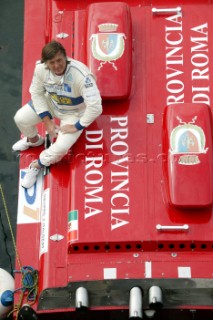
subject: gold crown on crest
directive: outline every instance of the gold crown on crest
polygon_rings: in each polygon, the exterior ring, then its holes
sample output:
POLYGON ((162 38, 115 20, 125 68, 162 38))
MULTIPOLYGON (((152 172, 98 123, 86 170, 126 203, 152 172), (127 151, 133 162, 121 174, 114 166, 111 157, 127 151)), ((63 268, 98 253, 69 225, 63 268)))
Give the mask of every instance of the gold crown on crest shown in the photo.
POLYGON ((102 32, 112 32, 117 30, 118 24, 110 23, 105 23, 98 25, 99 31, 102 32))

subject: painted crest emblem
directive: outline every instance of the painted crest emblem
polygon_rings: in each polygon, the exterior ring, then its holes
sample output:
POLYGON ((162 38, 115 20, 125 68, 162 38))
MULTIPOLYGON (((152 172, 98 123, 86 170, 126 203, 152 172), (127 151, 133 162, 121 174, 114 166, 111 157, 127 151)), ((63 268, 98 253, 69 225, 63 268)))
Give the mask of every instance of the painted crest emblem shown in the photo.
POLYGON ((179 154, 180 156, 178 163, 184 165, 194 165, 200 163, 198 154, 206 153, 208 150, 208 148, 205 148, 206 140, 204 132, 202 128, 194 124, 198 116, 195 116, 191 122, 187 123, 183 122, 178 116, 177 119, 179 120, 180 124, 172 130, 170 138, 170 152, 173 154, 179 154))
POLYGON ((98 25, 98 26, 100 33, 92 34, 90 38, 92 41, 91 47, 94 58, 100 61, 101 61, 99 67, 98 66, 98 71, 102 68, 104 64, 108 63, 112 64, 113 68, 117 71, 117 67, 113 61, 117 60, 118 59, 122 56, 125 49, 125 41, 126 37, 124 33, 117 33, 116 31, 118 27, 118 25, 113 23, 104 23, 106 24, 102 24, 98 25))

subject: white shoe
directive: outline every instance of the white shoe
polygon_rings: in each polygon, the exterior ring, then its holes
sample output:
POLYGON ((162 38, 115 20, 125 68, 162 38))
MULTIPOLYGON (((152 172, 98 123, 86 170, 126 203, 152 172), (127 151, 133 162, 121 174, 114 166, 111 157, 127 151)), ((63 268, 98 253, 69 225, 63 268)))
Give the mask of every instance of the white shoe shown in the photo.
POLYGON ((35 183, 37 179, 37 177, 41 169, 31 167, 31 163, 24 177, 21 182, 22 187, 26 188, 27 189, 31 188, 35 183))
POLYGON ((36 147, 42 145, 44 142, 44 138, 39 135, 38 134, 39 140, 34 143, 27 141, 27 137, 25 137, 16 142, 12 147, 12 150, 15 151, 22 151, 26 150, 31 147, 36 147))

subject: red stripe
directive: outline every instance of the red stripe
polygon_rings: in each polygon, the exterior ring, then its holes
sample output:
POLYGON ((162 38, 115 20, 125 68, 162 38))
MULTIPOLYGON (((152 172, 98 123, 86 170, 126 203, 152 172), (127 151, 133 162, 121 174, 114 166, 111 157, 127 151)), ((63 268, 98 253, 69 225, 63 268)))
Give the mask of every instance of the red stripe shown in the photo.
POLYGON ((68 234, 68 242, 71 242, 75 240, 78 240, 78 230, 72 230, 74 231, 70 231, 68 234))

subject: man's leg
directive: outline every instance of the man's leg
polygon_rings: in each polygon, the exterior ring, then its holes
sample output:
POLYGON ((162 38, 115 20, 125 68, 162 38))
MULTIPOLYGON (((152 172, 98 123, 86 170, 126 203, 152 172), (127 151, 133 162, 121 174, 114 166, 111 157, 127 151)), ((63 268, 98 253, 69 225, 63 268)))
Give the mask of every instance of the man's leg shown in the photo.
POLYGON ((59 131, 56 141, 47 149, 42 151, 39 158, 40 163, 45 166, 49 166, 58 162, 66 155, 68 151, 74 144, 80 136, 83 131, 84 130, 80 130, 74 133, 69 133, 63 134, 59 131))
MULTIPOLYGON (((21 183, 24 188, 29 188, 33 186, 42 167, 45 166, 47 167, 58 162, 66 155, 68 151, 77 140, 80 136, 83 131, 84 130, 79 130, 78 132, 72 133, 63 134, 59 131, 57 138, 55 143, 54 143, 48 148, 42 151, 38 160, 36 160, 31 163, 29 168, 24 178, 21 183)), ((76 123, 76 119, 72 122, 76 123)))
POLYGON ((26 104, 26 105, 19 109, 15 115, 14 120, 21 133, 24 135, 24 138, 20 140, 11 147, 15 151, 22 151, 26 150, 30 147, 38 146, 44 143, 44 139, 38 135, 38 131, 36 125, 41 122, 40 118, 29 104, 26 104))

